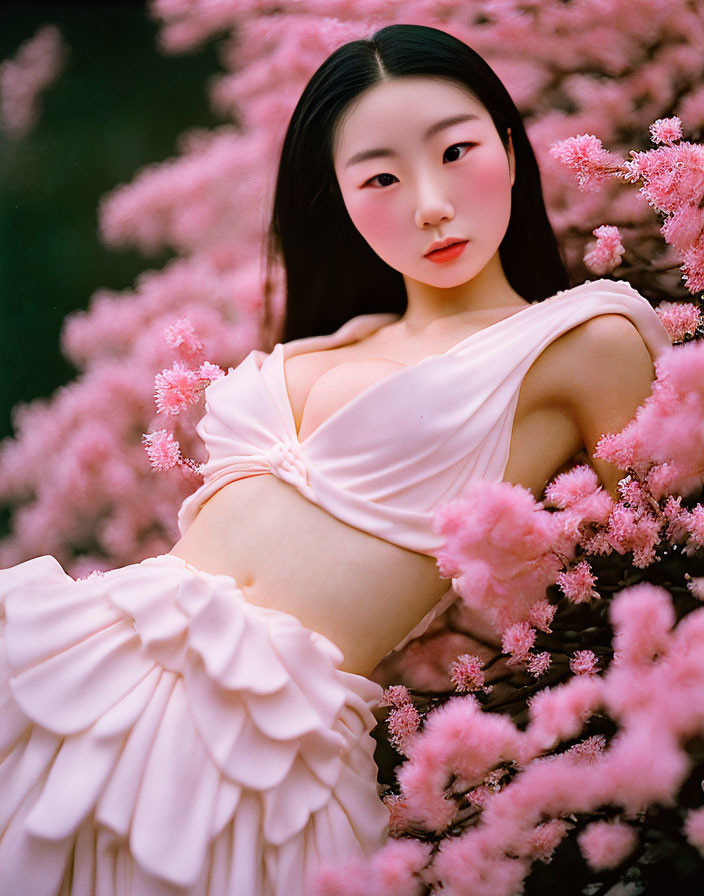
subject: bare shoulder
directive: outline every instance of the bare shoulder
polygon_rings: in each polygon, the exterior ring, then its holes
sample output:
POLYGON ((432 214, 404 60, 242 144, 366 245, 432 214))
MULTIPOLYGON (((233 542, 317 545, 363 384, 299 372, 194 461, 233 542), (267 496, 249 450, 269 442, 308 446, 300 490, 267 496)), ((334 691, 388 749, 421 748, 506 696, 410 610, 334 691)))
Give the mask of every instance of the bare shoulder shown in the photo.
MULTIPOLYGON (((552 344, 548 363, 557 395, 552 396, 568 410, 578 427, 590 458, 601 434, 619 432, 634 416, 638 408, 650 394, 655 372, 651 356, 637 328, 625 315, 610 313, 593 317, 570 330, 552 344)), ((621 475, 615 467, 592 458, 592 463, 605 486, 612 491, 621 475)))

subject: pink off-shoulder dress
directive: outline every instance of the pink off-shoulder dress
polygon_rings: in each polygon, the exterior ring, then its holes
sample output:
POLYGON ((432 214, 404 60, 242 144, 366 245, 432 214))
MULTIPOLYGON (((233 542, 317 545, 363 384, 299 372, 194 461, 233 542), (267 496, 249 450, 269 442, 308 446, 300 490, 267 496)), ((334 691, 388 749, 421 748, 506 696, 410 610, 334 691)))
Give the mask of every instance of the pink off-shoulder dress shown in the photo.
MULTIPOLYGON (((307 896, 319 866, 370 855, 386 839, 388 814, 378 795, 371 731, 382 688, 368 679, 340 670, 344 656, 336 645, 289 614, 247 603, 233 577, 210 574, 169 553, 76 581, 53 558, 45 555, 0 572, 0 896, 307 896)), ((476 479, 503 479, 519 390, 528 368, 550 342, 580 323, 600 314, 619 313, 632 320, 654 360, 671 347, 667 333, 647 300, 625 283, 600 279, 556 294, 373 384, 333 414, 307 438, 299 441, 284 381, 284 359, 294 354, 356 342, 394 318, 390 315, 368 315, 351 320, 336 333, 277 345, 270 354, 256 350, 206 390, 206 412, 197 428, 209 452, 202 486, 180 507, 179 526, 184 533, 203 503, 225 484, 253 475, 273 474, 337 519, 404 548, 434 556, 442 544, 432 525, 434 510, 476 479)), ((456 597, 451 588, 399 646, 422 632, 456 597)))

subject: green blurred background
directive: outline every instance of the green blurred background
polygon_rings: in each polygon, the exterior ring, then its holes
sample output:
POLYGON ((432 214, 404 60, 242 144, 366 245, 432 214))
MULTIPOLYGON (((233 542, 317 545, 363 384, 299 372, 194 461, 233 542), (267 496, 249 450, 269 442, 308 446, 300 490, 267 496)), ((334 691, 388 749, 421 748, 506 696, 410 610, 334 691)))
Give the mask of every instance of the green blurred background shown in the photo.
POLYGON ((141 167, 176 154, 176 136, 191 126, 212 127, 222 122, 210 111, 205 91, 207 79, 220 69, 213 44, 193 53, 168 56, 157 48, 157 23, 148 17, 146 3, 5 3, 0 18, 0 60, 14 56, 19 45, 45 24, 57 25, 69 50, 63 73, 42 95, 40 118, 31 133, 12 141, 0 129, 0 376, 0 438, 11 433, 11 408, 18 402, 48 395, 77 373, 59 351, 61 320, 72 310, 86 307, 93 292, 100 286, 118 290, 130 287, 141 270, 162 266, 170 254, 147 257, 135 251, 106 249, 98 238, 97 209, 100 197, 119 184, 130 180, 141 167))

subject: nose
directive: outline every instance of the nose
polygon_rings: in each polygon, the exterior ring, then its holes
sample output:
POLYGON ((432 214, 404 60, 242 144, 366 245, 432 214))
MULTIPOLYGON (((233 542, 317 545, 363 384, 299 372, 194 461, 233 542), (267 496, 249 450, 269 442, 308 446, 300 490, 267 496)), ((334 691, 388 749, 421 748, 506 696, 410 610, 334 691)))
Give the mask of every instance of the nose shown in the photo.
POLYGON ((416 226, 421 229, 436 226, 441 223, 451 221, 455 216, 454 208, 446 192, 436 178, 427 177, 418 183, 415 217, 416 226))

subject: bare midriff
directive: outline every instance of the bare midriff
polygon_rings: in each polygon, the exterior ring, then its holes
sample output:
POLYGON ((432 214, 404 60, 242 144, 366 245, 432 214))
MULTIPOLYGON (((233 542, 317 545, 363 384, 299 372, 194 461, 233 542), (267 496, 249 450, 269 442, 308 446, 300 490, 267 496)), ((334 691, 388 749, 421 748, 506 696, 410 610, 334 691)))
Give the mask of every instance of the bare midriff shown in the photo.
MULTIPOLYGON (((294 615, 303 625, 326 636, 339 647, 344 655, 342 670, 367 676, 427 613, 450 586, 450 581, 441 577, 435 558, 397 546, 337 519, 304 497, 292 486, 268 473, 234 481, 213 494, 171 553, 204 571, 233 577, 247 601, 294 615)), ((539 496, 548 474, 574 455, 579 446, 573 427, 559 408, 544 407, 539 400, 539 384, 533 368, 548 363, 538 360, 524 378, 518 400, 505 480, 526 485, 539 496)), ((477 613, 471 631, 482 643, 500 643, 488 620, 477 613)), ((329 414, 329 396, 321 392, 315 402, 329 414)), ((339 362, 351 356, 343 349, 337 349, 339 362)), ((359 389, 369 386, 368 377, 362 373, 359 389)), ((319 360, 313 376, 321 385, 319 360)), ((543 370, 540 379, 550 377, 550 371, 543 370)), ((287 369, 290 393, 294 393, 287 369)))

